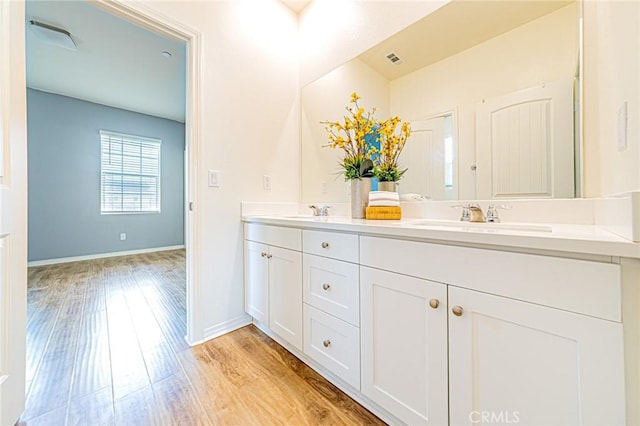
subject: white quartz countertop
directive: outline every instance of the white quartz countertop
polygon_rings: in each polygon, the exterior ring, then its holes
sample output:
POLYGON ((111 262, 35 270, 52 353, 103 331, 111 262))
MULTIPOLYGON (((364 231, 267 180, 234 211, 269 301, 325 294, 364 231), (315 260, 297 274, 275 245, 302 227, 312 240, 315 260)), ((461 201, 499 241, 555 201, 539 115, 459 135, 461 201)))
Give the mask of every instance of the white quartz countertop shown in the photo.
POLYGON ((368 220, 337 216, 319 217, 298 215, 294 216, 268 216, 243 216, 243 222, 329 231, 351 232, 376 236, 400 238, 439 243, 477 246, 491 248, 503 247, 525 250, 561 252, 589 255, 640 258, 640 243, 635 243, 595 225, 547 224, 511 223, 486 223, 478 224, 453 221, 410 218, 399 220, 368 220))

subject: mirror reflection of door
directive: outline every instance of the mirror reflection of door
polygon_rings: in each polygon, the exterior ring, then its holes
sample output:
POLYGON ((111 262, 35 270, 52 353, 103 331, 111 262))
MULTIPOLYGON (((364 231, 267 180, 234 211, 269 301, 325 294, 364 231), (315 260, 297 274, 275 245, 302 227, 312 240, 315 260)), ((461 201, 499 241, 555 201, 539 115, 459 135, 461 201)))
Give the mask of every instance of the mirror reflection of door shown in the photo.
POLYGON ((456 165, 455 156, 456 151, 453 127, 453 113, 447 113, 428 119, 411 122, 411 134, 399 158, 399 162, 402 169, 408 169, 400 182, 399 189, 401 193, 415 193, 434 200, 452 200, 457 199, 456 165))
POLYGON ((522 90, 505 95, 484 100, 476 108, 476 126, 477 194, 480 199, 515 197, 560 198, 571 198, 575 196, 574 175, 574 151, 573 82, 568 79, 522 90))

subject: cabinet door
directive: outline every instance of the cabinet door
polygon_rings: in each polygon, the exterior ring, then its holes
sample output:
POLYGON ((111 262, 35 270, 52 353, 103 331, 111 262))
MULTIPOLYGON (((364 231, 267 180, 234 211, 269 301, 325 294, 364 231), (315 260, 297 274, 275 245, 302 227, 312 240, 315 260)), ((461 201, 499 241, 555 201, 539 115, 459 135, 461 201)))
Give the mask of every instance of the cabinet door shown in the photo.
POLYGON ((514 423, 532 425, 624 424, 624 389, 622 335, 622 324, 469 290, 449 287, 450 408, 451 425, 486 423, 514 423))
POLYGON ((245 241, 245 311, 258 321, 264 324, 268 324, 269 314, 269 304, 268 261, 267 257, 268 253, 268 248, 266 245, 250 241, 245 241))
POLYGON ((438 283, 373 269, 361 266, 360 273, 361 307, 361 374, 362 392, 407 424, 429 424, 440 425, 448 423, 447 398, 447 305, 446 286, 438 283))
POLYGON ((300 252, 274 247, 269 247, 269 302, 270 307, 269 326, 274 332, 291 344, 297 349, 302 351, 302 330, 303 326, 302 313, 302 256, 300 252))

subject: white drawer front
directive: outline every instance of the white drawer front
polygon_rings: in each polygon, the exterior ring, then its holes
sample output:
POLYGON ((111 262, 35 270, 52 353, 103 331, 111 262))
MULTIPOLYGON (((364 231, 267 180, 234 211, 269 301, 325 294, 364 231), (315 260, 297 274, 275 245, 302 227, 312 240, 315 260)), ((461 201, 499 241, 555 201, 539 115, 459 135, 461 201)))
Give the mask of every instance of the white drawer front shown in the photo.
POLYGON ((360 346, 359 329, 356 327, 320 311, 304 303, 304 352, 314 360, 335 374, 356 389, 360 391, 360 346))
POLYGON ((361 265, 400 273, 460 287, 472 289, 615 321, 621 321, 621 286, 620 265, 572 259, 453 246, 431 244, 373 237, 360 237, 361 265))
POLYGON ((302 232, 300 229, 250 223, 245 223, 245 239, 248 240, 298 251, 301 251, 301 238, 302 232))
POLYGON ((304 301, 310 305, 335 316, 356 326, 359 326, 359 265, 307 254, 303 254, 303 263, 304 301))
POLYGON ((353 234, 346 234, 331 232, 303 230, 303 250, 304 252, 351 262, 357 263, 359 258, 358 249, 358 236, 353 234))

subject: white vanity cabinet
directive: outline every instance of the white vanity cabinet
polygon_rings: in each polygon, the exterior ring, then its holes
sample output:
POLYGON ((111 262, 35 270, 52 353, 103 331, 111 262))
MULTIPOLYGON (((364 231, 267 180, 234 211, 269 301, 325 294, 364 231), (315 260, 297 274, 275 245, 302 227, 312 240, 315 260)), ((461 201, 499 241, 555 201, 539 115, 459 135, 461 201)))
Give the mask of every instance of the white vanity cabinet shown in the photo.
POLYGON ((299 228, 251 223, 245 224, 245 309, 268 333, 289 343, 290 351, 390 424, 462 425, 485 424, 558 425, 621 425, 634 418, 637 409, 633 403, 637 390, 632 379, 625 388, 625 361, 628 379, 637 373, 637 329, 636 324, 640 263, 626 264, 602 255, 585 258, 544 251, 532 253, 413 240, 377 233, 375 226, 344 232, 315 225, 299 228), (625 320, 623 329, 623 283, 625 291, 625 320))
POLYGON ((442 425, 447 424, 448 413, 447 398, 447 290, 445 285, 420 279, 361 266, 360 275, 361 305, 362 319, 361 323, 362 393, 392 413, 406 424, 423 424, 442 425))
MULTIPOLYGON (((361 281, 363 392, 403 421, 410 424, 447 423, 435 420, 440 412, 448 408, 450 425, 486 423, 553 424, 624 424, 624 372, 622 326, 620 322, 620 267, 614 264, 377 238, 361 237, 361 265, 361 281), (429 387, 439 384, 438 368, 449 373, 448 400, 441 400, 442 408, 432 405, 438 396, 429 387), (442 301, 436 311, 426 303, 430 297, 442 301), (448 296, 436 296, 438 287, 447 289, 448 296), (448 349, 446 337, 429 340, 424 336, 448 336, 448 349), (437 355, 445 347, 448 358, 437 355), (566 288, 576 288, 574 293, 567 293, 566 288), (430 363, 439 359, 439 367, 430 363), (439 332, 430 328, 441 326, 439 332)), ((447 393, 446 385, 439 387, 441 393, 447 393)))
POLYGON ((253 224, 247 224, 245 228, 245 311, 261 323, 267 325, 270 329, 297 349, 302 351, 302 271, 301 230, 297 229, 253 224))

